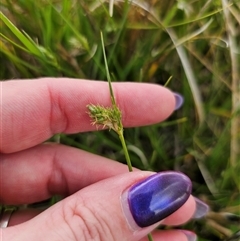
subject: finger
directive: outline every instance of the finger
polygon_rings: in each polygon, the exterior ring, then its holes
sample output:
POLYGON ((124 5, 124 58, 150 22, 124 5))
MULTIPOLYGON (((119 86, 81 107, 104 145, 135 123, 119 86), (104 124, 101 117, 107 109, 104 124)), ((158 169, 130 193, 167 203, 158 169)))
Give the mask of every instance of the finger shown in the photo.
POLYGON ((51 143, 46 143, 20 152, 9 154, 2 154, 1 157, 0 168, 1 172, 0 179, 1 183, 0 196, 0 202, 7 204, 22 204, 38 202, 46 199, 55 194, 62 195, 69 195, 87 186, 106 178, 119 174, 127 172, 127 166, 117 162, 74 148, 51 143))
MULTIPOLYGON (((88 115, 86 106, 89 104, 99 104, 103 106, 111 106, 111 101, 108 84, 105 82, 69 79, 60 78, 62 79, 47 78, 45 79, 32 80, 10 81, 1 83, 2 93, 1 99, 2 105, 2 111, 1 128, 0 133, 4 138, 1 139, 0 152, 8 153, 14 152, 34 146, 44 141, 57 133, 73 133, 94 130, 97 128, 91 125, 91 121, 88 115)), ((148 125, 159 122, 167 118, 173 111, 175 104, 175 99, 173 94, 165 88, 154 84, 126 83, 114 83, 113 88, 117 103, 122 112, 122 120, 125 127, 148 125)))
MULTIPOLYGON (((122 240, 135 241, 139 240, 145 236, 157 226, 161 220, 161 216, 156 223, 142 228, 136 224, 135 229, 130 223, 128 215, 126 215, 125 208, 129 208, 132 198, 127 204, 123 199, 123 194, 132 192, 132 188, 137 185, 138 189, 144 183, 149 185, 150 179, 158 177, 163 174, 152 175, 152 172, 134 172, 120 175, 103 180, 87 187, 56 204, 29 221, 19 225, 3 230, 3 234, 6 240, 33 240, 37 241, 42 239, 44 234, 44 240, 79 240, 83 241, 90 240, 122 240)), ((170 191, 171 187, 176 188, 173 179, 168 187, 158 183, 158 187, 162 193, 161 197, 166 201, 166 190, 169 194, 175 190, 170 191)), ((184 179, 180 179, 179 174, 173 173, 178 176, 181 187, 186 185, 184 179)), ((193 212, 194 207, 190 206, 188 211, 193 212)), ((129 214, 133 215, 132 210, 129 214)), ((154 198, 154 195, 150 197, 154 198)))
MULTIPOLYGON (((156 230, 152 232, 151 233, 154 241, 158 241, 162 240, 167 241, 175 241, 173 240, 180 241, 186 241, 191 240, 191 241, 196 239, 196 235, 193 233, 189 231, 181 230, 166 230, 162 231, 156 230)), ((30 210, 18 211, 12 215, 8 225, 8 227, 14 226, 22 223, 28 221, 36 216, 41 213, 41 210, 32 209, 30 210)), ((146 236, 140 241, 147 241, 149 240, 146 236)))
MULTIPOLYGON (((193 232, 182 230, 167 230, 161 231, 157 230, 151 233, 154 241, 163 241, 161 240, 168 241, 191 241, 196 240, 196 236, 193 232)), ((140 241, 148 241, 150 240, 146 237, 145 237, 140 241)))
MULTIPOLYGON (((195 200, 191 195, 188 200, 179 209, 162 221, 162 225, 168 225, 175 226, 183 224, 187 221, 193 218, 194 211, 196 208, 196 204, 194 200, 195 200)), ((28 221, 42 212, 42 210, 38 209, 27 209, 19 211, 13 213, 15 214, 12 215, 8 226, 12 226, 28 221)))
POLYGON ((43 211, 39 209, 21 209, 23 210, 18 210, 13 212, 10 218, 8 225, 8 227, 14 226, 25 222, 30 220, 38 215, 43 211))

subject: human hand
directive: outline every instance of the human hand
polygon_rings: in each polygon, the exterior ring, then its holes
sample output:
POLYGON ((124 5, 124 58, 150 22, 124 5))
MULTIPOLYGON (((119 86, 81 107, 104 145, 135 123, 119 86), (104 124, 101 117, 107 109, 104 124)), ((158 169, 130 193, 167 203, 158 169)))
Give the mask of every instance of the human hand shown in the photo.
MULTIPOLYGON (((91 240, 108 241, 119 241, 126 240, 131 241, 146 240, 145 236, 157 226, 155 224, 145 228, 133 228, 129 223, 128 216, 122 210, 123 203, 121 199, 122 195, 128 188, 155 173, 149 172, 135 171, 129 174, 125 165, 107 159, 81 150, 53 143, 42 143, 56 133, 75 133, 95 130, 86 111, 86 106, 90 103, 110 106, 111 102, 107 82, 66 79, 45 78, 47 79, 13 81, 3 82, 1 89, 1 143, 0 147, 1 155, 0 169, 1 173, 1 190, 0 197, 1 203, 17 205, 42 201, 56 194, 67 196, 66 198, 40 213, 32 212, 14 212, 9 222, 10 228, 2 229, 3 241, 47 240, 52 241, 56 240, 85 241, 91 240)), ((123 127, 133 127, 154 124, 166 119, 174 110, 176 103, 173 93, 166 89, 157 85, 130 83, 114 83, 113 88, 116 99, 122 114, 123 127)), ((193 216, 195 209, 195 200, 191 195, 183 206, 162 221, 161 224, 176 225, 184 223, 193 216)), ((169 240, 188 241, 187 237, 194 237, 194 234, 176 230, 157 231, 153 234, 154 240, 169 240)))

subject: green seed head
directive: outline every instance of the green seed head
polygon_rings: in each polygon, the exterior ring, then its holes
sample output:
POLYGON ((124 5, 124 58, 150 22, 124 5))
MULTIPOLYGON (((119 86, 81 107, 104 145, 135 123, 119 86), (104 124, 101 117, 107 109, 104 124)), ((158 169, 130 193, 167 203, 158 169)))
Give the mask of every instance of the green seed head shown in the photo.
POLYGON ((121 112, 118 107, 104 107, 100 105, 96 105, 90 104, 91 105, 87 105, 89 115, 92 120, 92 124, 95 125, 99 125, 103 126, 103 128, 107 127, 111 130, 112 129, 118 133, 121 129, 122 131, 121 118, 121 112))

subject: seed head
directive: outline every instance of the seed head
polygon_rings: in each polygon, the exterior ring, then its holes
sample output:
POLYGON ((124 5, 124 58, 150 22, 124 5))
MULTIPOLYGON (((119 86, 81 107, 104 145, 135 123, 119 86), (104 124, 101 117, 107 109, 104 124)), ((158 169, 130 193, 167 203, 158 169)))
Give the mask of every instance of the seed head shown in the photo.
POLYGON ((99 126, 99 125, 104 127, 102 128, 108 127, 110 131, 112 129, 118 133, 122 128, 121 123, 121 112, 119 108, 115 106, 113 107, 104 107, 100 105, 96 105, 90 104, 88 106, 87 104, 88 111, 89 112, 87 112, 92 120, 92 124, 95 125, 99 126))

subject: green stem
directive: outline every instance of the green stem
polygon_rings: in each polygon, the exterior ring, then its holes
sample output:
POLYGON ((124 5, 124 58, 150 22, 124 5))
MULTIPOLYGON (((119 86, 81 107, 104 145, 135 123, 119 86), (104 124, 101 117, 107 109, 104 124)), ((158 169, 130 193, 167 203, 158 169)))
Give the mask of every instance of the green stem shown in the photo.
POLYGON ((119 138, 121 142, 123 149, 126 160, 128 167, 129 172, 132 172, 133 170, 129 154, 127 148, 125 140, 123 134, 123 130, 122 130, 118 132, 119 138))
POLYGON ((116 106, 116 103, 112 87, 111 83, 111 79, 108 67, 107 59, 105 49, 104 43, 103 36, 102 32, 100 32, 101 37, 101 41, 103 50, 103 53, 105 65, 107 77, 108 82, 109 86, 110 93, 111 99, 113 106, 116 106))
MULTIPOLYGON (((124 153, 128 167, 129 172, 132 172, 133 170, 130 158, 128 151, 123 133, 123 126, 121 120, 121 115, 119 115, 118 126, 115 130, 118 134, 123 148, 124 153)), ((117 111, 114 113, 118 113, 118 108, 115 99, 111 83, 111 78, 109 72, 107 61, 104 44, 103 35, 101 31, 101 39, 103 51, 104 60, 106 69, 108 83, 109 85, 110 94, 113 108, 113 109, 117 111)), ((151 234, 152 233, 148 234, 148 239, 149 241, 153 241, 153 239, 151 234)), ((128 0, 125 1, 128 2, 128 0)))
POLYGON ((150 241, 154 241, 151 233, 149 233, 148 236, 148 240, 150 241))
MULTIPOLYGON (((133 170, 130 158, 126 144, 125 139, 123 133, 123 128, 120 128, 122 129, 118 132, 119 138, 121 142, 123 149, 124 153, 127 163, 129 172, 132 172, 133 170)), ((149 233, 148 236, 148 240, 150 241, 154 241, 151 233, 149 233)))

